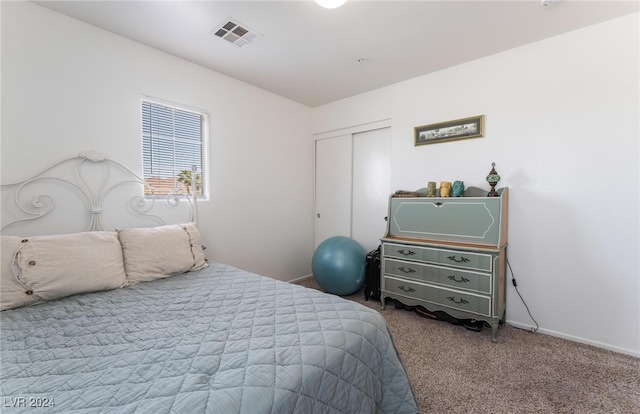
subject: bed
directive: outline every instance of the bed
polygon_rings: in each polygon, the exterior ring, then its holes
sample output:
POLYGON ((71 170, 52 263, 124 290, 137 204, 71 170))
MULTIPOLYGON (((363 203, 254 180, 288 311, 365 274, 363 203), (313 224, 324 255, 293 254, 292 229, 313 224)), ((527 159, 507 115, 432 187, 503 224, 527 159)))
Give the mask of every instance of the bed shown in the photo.
MULTIPOLYGON (((102 225, 102 200, 117 186, 104 185, 101 193, 89 191, 88 213, 91 231, 59 234, 18 236, 23 219, 9 222, 13 235, 2 236, 2 311, 0 315, 1 342, 0 392, 2 412, 135 413, 413 413, 419 412, 410 384, 384 319, 378 312, 343 298, 251 273, 223 264, 206 260, 196 221, 195 197, 187 200, 189 216, 179 223, 105 230, 102 225)), ((28 216, 38 220, 53 210, 53 196, 43 197, 36 191, 39 202, 31 201, 28 216)), ((137 214, 155 218, 139 193, 126 205, 137 214)), ((119 165, 103 156, 82 154, 68 161, 78 163, 119 165)), ((33 177, 13 184, 13 195, 21 192, 25 182, 34 183, 33 177)), ((37 181, 52 181, 49 168, 37 174, 37 181)), ((138 178, 127 181, 146 186, 138 178)), ((173 206, 180 197, 170 197, 173 206)))

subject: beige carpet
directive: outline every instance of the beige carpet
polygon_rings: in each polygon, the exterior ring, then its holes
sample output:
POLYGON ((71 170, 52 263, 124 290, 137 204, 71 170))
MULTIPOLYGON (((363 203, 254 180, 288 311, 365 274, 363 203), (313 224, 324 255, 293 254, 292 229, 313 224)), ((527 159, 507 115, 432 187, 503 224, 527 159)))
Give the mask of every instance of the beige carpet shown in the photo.
MULTIPOLYGON (((365 302, 362 292, 345 297, 380 311, 389 324, 397 348, 410 378, 417 399, 423 413, 618 413, 625 414, 640 413, 640 359, 538 333, 532 333, 507 325, 500 329, 497 343, 490 342, 490 327, 477 332, 444 322, 434 321, 388 304, 385 310, 380 310, 380 303, 372 300, 365 302)), ((320 289, 312 278, 297 283, 308 287, 320 289)))

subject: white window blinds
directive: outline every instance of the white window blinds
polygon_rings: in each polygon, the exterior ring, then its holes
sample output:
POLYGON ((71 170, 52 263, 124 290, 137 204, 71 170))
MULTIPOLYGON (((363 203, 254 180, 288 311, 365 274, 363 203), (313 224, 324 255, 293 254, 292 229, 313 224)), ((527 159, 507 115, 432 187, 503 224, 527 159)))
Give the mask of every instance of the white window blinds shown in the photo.
POLYGON ((191 184, 192 166, 196 166, 197 195, 203 195, 203 133, 205 126, 205 114, 169 105, 143 100, 142 105, 143 174, 146 181, 155 188, 153 195, 161 195, 177 193, 187 193, 191 191, 191 184))

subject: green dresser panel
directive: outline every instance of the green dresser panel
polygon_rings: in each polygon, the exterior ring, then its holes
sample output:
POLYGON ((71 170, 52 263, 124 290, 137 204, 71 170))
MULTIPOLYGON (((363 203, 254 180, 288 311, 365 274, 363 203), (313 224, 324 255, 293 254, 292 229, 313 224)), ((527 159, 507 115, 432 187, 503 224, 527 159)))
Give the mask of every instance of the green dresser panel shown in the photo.
POLYGON ((383 253, 385 257, 391 257, 415 261, 422 261, 436 264, 440 264, 468 269, 487 271, 492 271, 492 258, 491 254, 478 253, 448 249, 424 247, 403 244, 383 243, 383 253))
POLYGON ((429 303, 483 316, 491 316, 491 298, 487 296, 479 296, 448 289, 440 288, 411 281, 385 276, 385 282, 386 290, 390 293, 427 303, 427 309, 429 303))
POLYGON ((425 197, 411 198, 404 198, 399 197, 390 199, 389 230, 388 236, 448 241, 498 245, 500 240, 501 197, 442 197, 429 198, 425 197))
POLYGON ((488 317, 491 317, 491 297, 479 296, 441 289, 437 289, 438 297, 438 302, 447 307, 488 317))
POLYGON ((491 294, 491 275, 487 273, 474 272, 447 267, 430 265, 406 261, 390 259, 385 258, 383 263, 384 267, 384 273, 387 274, 430 283, 487 294, 491 294))
POLYGON ((385 277, 386 288, 389 292, 398 294, 410 298, 437 304, 438 298, 438 291, 431 287, 405 280, 385 277))

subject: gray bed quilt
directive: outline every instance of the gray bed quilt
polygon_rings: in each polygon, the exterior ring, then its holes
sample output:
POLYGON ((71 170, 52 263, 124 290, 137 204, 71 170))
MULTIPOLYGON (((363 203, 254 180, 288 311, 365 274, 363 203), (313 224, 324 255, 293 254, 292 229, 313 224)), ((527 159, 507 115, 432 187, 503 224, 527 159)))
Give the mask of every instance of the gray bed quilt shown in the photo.
POLYGON ((418 409, 408 380, 382 316, 375 311, 354 302, 299 286, 256 275, 223 264, 212 263, 200 271, 110 291, 78 295, 34 306, 1 312, 0 410, 4 413, 41 412, 89 413, 302 413, 417 413, 418 409))

